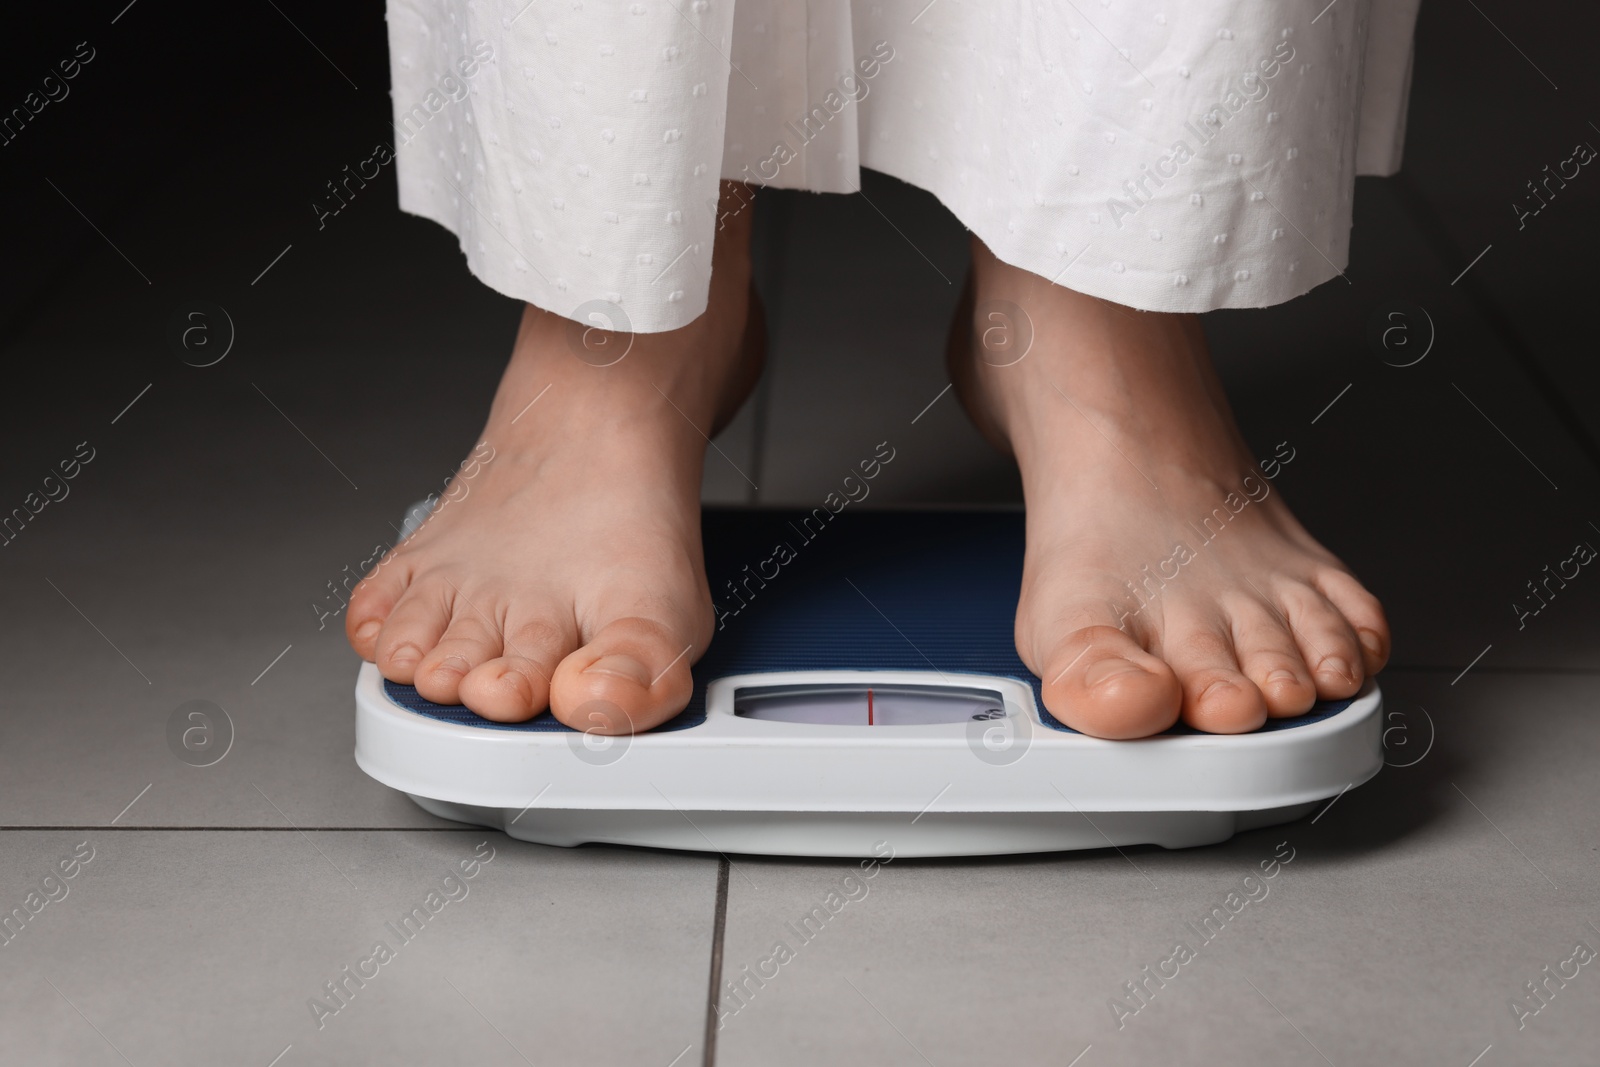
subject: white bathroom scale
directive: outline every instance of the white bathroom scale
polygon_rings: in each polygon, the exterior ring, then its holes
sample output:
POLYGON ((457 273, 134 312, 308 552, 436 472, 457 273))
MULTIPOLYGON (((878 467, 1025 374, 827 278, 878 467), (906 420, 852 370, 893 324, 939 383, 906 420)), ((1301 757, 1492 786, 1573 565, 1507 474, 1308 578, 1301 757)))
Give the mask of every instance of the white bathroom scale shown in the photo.
POLYGON ((573 731, 546 712, 525 723, 493 723, 460 706, 436 705, 364 664, 357 682, 356 761, 365 772, 442 818, 491 827, 525 841, 568 846, 591 842, 734 853, 853 857, 986 855, 1153 844, 1174 848, 1222 842, 1239 831, 1289 822, 1376 774, 1382 765, 1380 692, 1370 680, 1354 699, 1320 703, 1302 717, 1275 719, 1251 735, 1210 735, 1180 725, 1154 738, 1109 742, 1072 731, 1043 708, 1038 681, 1017 658, 1012 635, 1024 547, 1021 511, 800 511, 707 509, 704 518, 705 556, 720 623, 709 651, 694 667, 695 693, 685 711, 654 731, 624 738, 573 731))

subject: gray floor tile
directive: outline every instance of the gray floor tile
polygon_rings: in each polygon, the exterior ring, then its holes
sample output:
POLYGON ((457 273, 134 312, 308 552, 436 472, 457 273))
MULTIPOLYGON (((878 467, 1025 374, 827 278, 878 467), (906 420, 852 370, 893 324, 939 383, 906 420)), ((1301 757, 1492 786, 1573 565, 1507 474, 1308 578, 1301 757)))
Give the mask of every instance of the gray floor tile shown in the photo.
POLYGON ((366 1063, 562 1063, 658 1065, 700 1063, 717 873, 715 858, 602 849, 552 850, 478 832, 191 832, 86 830, 0 833, 0 901, 19 908, 62 858, 93 853, 72 878, 44 884, 45 903, 0 950, 0 1047, 8 1064, 265 1064, 366 1063), (456 865, 492 850, 492 858, 465 879, 456 865), (426 921, 399 928, 400 918, 418 907, 426 921), (324 983, 346 981, 344 1000, 331 997, 324 983), (366 965, 381 941, 393 958, 366 965))
POLYGON ((12 647, 26 667, 13 672, 8 701, 28 714, 8 715, 0 726, 0 775, 9 785, 0 795, 0 826, 152 825, 183 826, 436 826, 442 823, 360 772, 353 762, 355 662, 336 623, 321 631, 288 600, 269 609, 271 577, 228 579, 222 559, 176 566, 163 578, 126 561, 127 569, 101 562, 51 574, 87 620, 41 579, 9 588, 10 603, 38 621, 12 647), (210 767, 182 762, 169 742, 169 722, 190 701, 209 702, 219 756, 210 767), (194 617, 223 614, 207 590, 227 586, 257 588, 255 620, 218 620, 215 628, 194 617), (192 602, 161 597, 163 583, 186 586, 192 602), (136 668, 96 634, 111 635, 136 668))
POLYGON ((1579 940, 1599 950, 1600 873, 1593 860, 1600 786, 1585 765, 1600 738, 1600 680, 1591 675, 1470 675, 1452 688, 1446 676, 1398 673, 1388 682, 1390 709, 1403 713, 1416 745, 1391 747, 1392 766, 1312 820, 1240 835, 1222 846, 1174 852, 1148 848, 1002 860, 891 862, 853 890, 844 864, 735 859, 730 886, 717 1062, 725 1066, 862 1061, 886 1064, 1066 1064, 1092 1045, 1080 1064, 1184 1062, 1468 1063, 1492 1043, 1492 1063, 1576 1062, 1600 1036, 1600 976, 1587 965, 1520 1028, 1509 1002, 1545 967, 1566 960, 1579 940), (1170 956, 1180 940, 1195 954, 1141 1003, 1122 987, 1170 956), (1206 942, 1191 929, 1232 891, 1254 896, 1206 942), (832 890, 849 901, 805 941, 793 927, 832 890), (1266 881, 1259 866, 1279 853, 1293 858, 1266 881), (794 952, 786 963, 763 964, 780 940, 794 952), (1425 706, 1438 733, 1424 749, 1425 706))
MULTIPOLYGON (((0 719, 0 825, 104 825, 147 786, 151 787, 119 824, 275 826, 429 826, 440 823, 358 772, 353 763, 353 686, 358 663, 343 637, 335 590, 384 541, 410 502, 439 489, 473 444, 516 328, 518 307, 470 279, 450 238, 432 223, 396 217, 391 203, 365 202, 317 232, 303 203, 252 162, 252 145, 237 142, 229 154, 203 154, 160 196, 122 215, 118 241, 160 285, 152 291, 104 245, 34 313, 12 356, 34 367, 108 366, 104 373, 79 375, 53 408, 18 411, 0 487, 16 500, 83 440, 96 452, 62 501, 48 505, 4 551, 0 611, 8 621, 0 659, 7 676, 7 715, 0 719), (190 700, 210 700, 225 709, 235 729, 235 745, 217 766, 196 770, 171 756, 165 738, 169 714, 190 700), (234 322, 234 346, 214 367, 187 367, 166 343, 167 319, 191 296, 221 304, 234 322), (181 204, 231 223, 197 251, 172 238, 181 204), (295 247, 252 287, 251 281, 289 243, 295 247), (80 313, 83 293, 94 293, 96 315, 80 313), (230 173, 230 183, 208 182, 201 173, 230 173), (234 195, 257 205, 241 214, 234 195)), ((314 189, 328 156, 289 165, 314 189)))

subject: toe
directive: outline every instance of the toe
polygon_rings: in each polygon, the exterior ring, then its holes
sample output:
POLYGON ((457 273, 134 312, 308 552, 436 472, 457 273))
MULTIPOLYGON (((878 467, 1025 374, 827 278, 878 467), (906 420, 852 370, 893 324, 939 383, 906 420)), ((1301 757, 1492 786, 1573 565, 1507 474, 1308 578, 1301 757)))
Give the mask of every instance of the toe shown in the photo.
POLYGON ((1365 677, 1362 654, 1355 632, 1336 607, 1313 587, 1296 583, 1283 590, 1280 604, 1305 663, 1310 667, 1319 698, 1326 700, 1344 699, 1358 692, 1365 677))
POLYGON ((1111 625, 1091 625, 1068 634, 1045 659, 1046 670, 1041 674, 1044 703, 1051 713, 1073 729, 1092 736, 1110 739, 1140 738, 1162 732, 1178 720, 1181 696, 1177 680, 1169 666, 1140 646, 1129 634, 1111 625))
POLYGON ((1269 606, 1255 600, 1234 609, 1232 616, 1232 637, 1241 672, 1254 684, 1263 697, 1269 715, 1277 717, 1299 715, 1311 709, 1317 697, 1315 684, 1285 621, 1269 606))
POLYGON ((461 702, 482 717, 501 722, 526 721, 548 708, 551 681, 559 662, 579 644, 576 626, 543 620, 524 623, 511 629, 505 640, 504 654, 477 665, 460 680, 459 693, 461 702))
POLYGON ((637 617, 615 620, 601 629, 594 639, 562 660, 557 668, 550 689, 551 711, 559 720, 577 729, 604 734, 624 734, 647 730, 671 718, 685 707, 694 689, 690 667, 696 651, 689 642, 661 623, 637 617))
POLYGON ((493 616, 484 616, 457 596, 457 612, 442 637, 416 667, 414 684, 421 695, 437 704, 461 704, 460 683, 467 674, 482 664, 501 655, 502 647, 500 630, 493 616))
POLYGON ((374 571, 357 584, 351 594, 349 606, 345 618, 346 634, 351 646, 365 661, 376 662, 379 635, 385 623, 406 591, 409 577, 403 568, 390 557, 386 557, 374 571))
POLYGON ((421 660, 437 643, 449 623, 450 613, 449 606, 437 597, 413 586, 388 615, 376 640, 374 661, 385 678, 399 684, 413 684, 421 660))
POLYGON ((1355 632, 1361 647, 1364 670, 1367 676, 1374 675, 1383 669, 1390 654, 1391 642, 1389 625, 1380 602, 1352 575, 1345 571, 1331 570, 1319 576, 1315 584, 1324 597, 1341 613, 1347 623, 1355 632))
POLYGON ((1258 728, 1267 720, 1268 710, 1263 694, 1240 669, 1232 642, 1221 626, 1213 623, 1191 622, 1188 626, 1181 623, 1171 629, 1188 635, 1173 642, 1165 657, 1179 679, 1183 695, 1182 717, 1191 727, 1205 732, 1228 734, 1249 732, 1258 728))

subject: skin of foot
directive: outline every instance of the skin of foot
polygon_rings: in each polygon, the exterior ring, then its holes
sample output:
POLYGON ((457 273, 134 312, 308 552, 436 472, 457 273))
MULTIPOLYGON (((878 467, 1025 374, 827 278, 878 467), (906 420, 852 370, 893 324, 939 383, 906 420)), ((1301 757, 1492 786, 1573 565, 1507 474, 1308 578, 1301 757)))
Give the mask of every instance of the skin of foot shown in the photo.
POLYGON ((574 729, 618 735, 651 728, 682 710, 692 693, 691 665, 707 650, 714 623, 700 540, 700 477, 707 440, 736 412, 759 376, 765 329, 750 283, 748 190, 724 182, 707 311, 687 327, 664 333, 632 335, 583 325, 528 305, 477 449, 422 527, 388 554, 353 591, 345 626, 351 646, 391 681, 415 685, 421 695, 440 704, 463 704, 486 719, 524 721, 546 709, 574 729))
POLYGON ((1027 549, 1014 635, 1021 660, 1042 679, 1044 704, 1059 719, 1082 733, 1116 740, 1154 735, 1182 720, 1202 732, 1238 733, 1256 730, 1270 717, 1304 714, 1317 699, 1349 698, 1388 660, 1390 635, 1382 607, 1341 562, 1306 533, 1252 457, 1233 419, 1195 316, 1142 312, 1077 293, 1002 262, 974 237, 972 274, 952 334, 948 361, 958 393, 983 434, 1018 461, 1025 489, 1027 549))

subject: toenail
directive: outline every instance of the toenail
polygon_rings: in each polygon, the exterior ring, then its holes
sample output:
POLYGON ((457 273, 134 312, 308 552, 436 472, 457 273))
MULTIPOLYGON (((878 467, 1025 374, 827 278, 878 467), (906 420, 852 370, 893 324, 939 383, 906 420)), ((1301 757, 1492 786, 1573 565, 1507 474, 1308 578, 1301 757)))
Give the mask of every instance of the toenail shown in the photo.
POLYGON ((1085 671, 1085 686, 1093 687, 1120 675, 1135 673, 1143 673, 1140 667, 1128 660, 1115 657, 1110 657, 1091 664, 1085 671))
POLYGON ((434 668, 434 672, 447 671, 463 674, 469 673, 471 666, 462 656, 451 654, 443 658, 434 668))
POLYGON ((1341 679, 1347 680, 1354 677, 1354 672, 1346 661, 1336 656, 1331 656, 1324 659, 1319 666, 1319 672, 1325 674, 1335 674, 1341 679))
POLYGON ((354 637, 361 642, 370 639, 378 633, 381 628, 381 623, 376 620, 370 620, 361 624, 355 631, 354 637))
POLYGON ((390 664, 394 666, 409 666, 415 664, 420 658, 420 651, 416 646, 408 644, 401 646, 393 651, 389 657, 390 664))
POLYGON ((1282 668, 1271 671, 1266 680, 1268 685, 1285 684, 1296 684, 1298 681, 1298 677, 1293 671, 1282 668))
POLYGON ((1360 642, 1365 650, 1374 658, 1383 658, 1383 642, 1375 632, 1368 630, 1360 630, 1358 634, 1360 642))
POLYGON ((1203 689, 1199 695, 1198 700, 1203 703, 1213 692, 1219 688, 1223 688, 1229 690, 1236 690, 1237 687, 1230 681, 1226 679, 1217 679, 1212 682, 1203 689))
POLYGON ((611 654, 602 657, 586 669, 584 673, 608 673, 634 681, 645 688, 649 688, 652 680, 644 665, 634 658, 625 655, 611 654))

